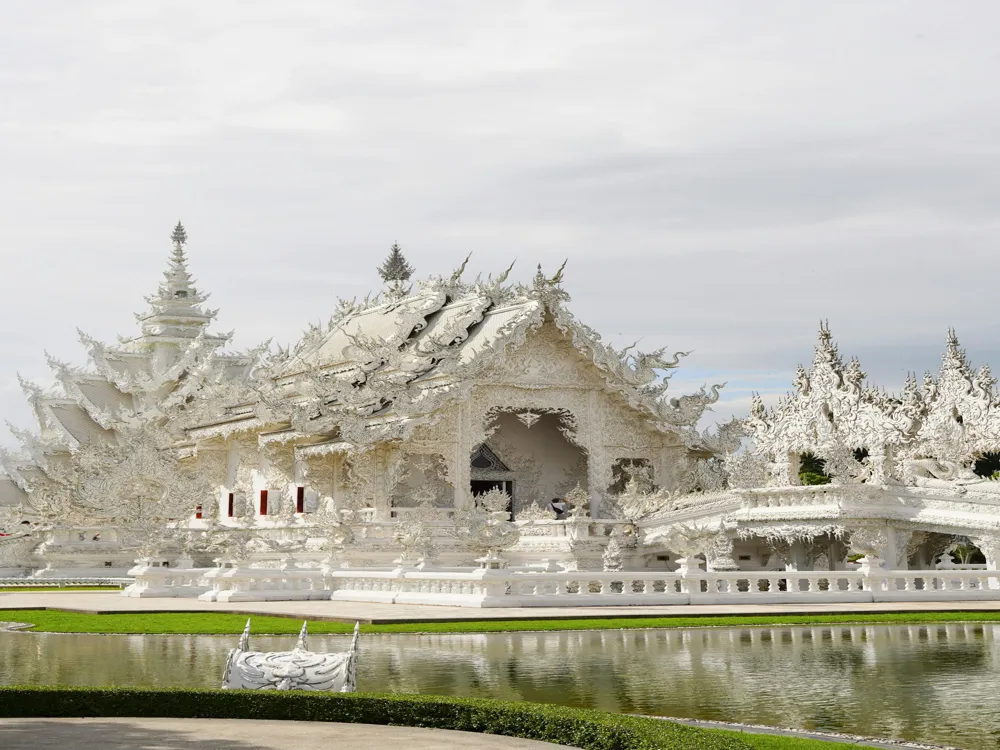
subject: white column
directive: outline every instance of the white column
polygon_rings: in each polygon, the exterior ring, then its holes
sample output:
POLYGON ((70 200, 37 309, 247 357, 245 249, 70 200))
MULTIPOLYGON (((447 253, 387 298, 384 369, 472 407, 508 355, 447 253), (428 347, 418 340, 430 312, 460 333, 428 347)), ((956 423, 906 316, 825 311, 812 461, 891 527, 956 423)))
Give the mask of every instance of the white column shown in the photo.
POLYGON ((470 496, 471 470, 470 459, 472 452, 470 429, 471 413, 470 400, 459 403, 456 417, 457 423, 457 431, 455 442, 452 448, 454 457, 453 462, 454 474, 451 478, 454 483, 454 507, 459 510, 466 509, 470 496))

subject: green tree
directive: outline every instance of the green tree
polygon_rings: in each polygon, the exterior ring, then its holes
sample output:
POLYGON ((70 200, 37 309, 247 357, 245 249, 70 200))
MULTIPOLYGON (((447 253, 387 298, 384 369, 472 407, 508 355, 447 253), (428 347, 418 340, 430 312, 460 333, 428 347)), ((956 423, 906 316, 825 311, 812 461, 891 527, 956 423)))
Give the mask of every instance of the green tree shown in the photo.
POLYGON ((811 452, 807 452, 800 455, 800 463, 798 475, 801 485, 821 485, 830 483, 831 478, 825 471, 825 463, 823 459, 811 452))
POLYGON ((392 286, 399 287, 405 282, 409 280, 414 272, 414 268, 408 263, 403 254, 399 245, 395 243, 391 246, 389 254, 381 266, 378 267, 378 272, 383 281, 392 286))

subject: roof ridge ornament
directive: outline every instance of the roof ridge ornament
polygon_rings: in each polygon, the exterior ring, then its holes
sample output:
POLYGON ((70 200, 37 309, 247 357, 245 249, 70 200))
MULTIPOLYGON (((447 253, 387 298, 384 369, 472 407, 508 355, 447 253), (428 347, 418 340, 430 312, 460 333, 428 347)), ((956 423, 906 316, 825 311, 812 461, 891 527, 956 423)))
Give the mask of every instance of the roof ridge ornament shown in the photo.
POLYGON ((520 289, 526 296, 542 302, 547 308, 551 309, 570 299, 567 292, 560 287, 568 261, 567 257, 552 277, 547 277, 542 270, 542 264, 538 264, 536 273, 533 279, 532 287, 520 289))

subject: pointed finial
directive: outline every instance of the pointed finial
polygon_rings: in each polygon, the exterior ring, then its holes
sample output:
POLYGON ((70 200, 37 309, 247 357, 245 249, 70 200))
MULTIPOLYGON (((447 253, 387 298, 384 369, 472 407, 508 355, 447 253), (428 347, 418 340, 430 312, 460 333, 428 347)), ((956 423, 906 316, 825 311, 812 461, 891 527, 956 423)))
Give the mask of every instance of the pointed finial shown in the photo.
POLYGON ((549 283, 554 285, 562 282, 563 276, 564 271, 568 263, 568 257, 561 265, 554 276, 550 280, 549 278, 549 283))
POLYGON ((178 221, 171 235, 171 241, 176 245, 182 246, 182 245, 186 244, 187 238, 186 231, 182 223, 178 221))
POLYGON ((536 291, 540 291, 544 289, 548 286, 548 280, 543 272, 541 263, 539 263, 533 279, 533 285, 536 291))
POLYGON ((947 330, 947 335, 946 342, 949 349, 956 350, 959 348, 959 342, 956 331, 954 327, 949 326, 947 330))
POLYGON ((471 251, 466 257, 461 264, 453 273, 450 280, 451 284, 456 284, 461 278, 466 268, 468 263, 471 258, 471 251))
POLYGON ((249 651, 249 640, 251 624, 251 620, 248 618, 243 632, 239 640, 237 648, 242 651, 249 651))
POLYGON ((16 373, 17 380, 20 387, 32 406, 36 405, 37 401, 43 397, 43 388, 34 382, 23 377, 20 373, 16 373))
POLYGON ((497 285, 503 284, 508 278, 516 262, 516 258, 498 277, 495 282, 496 286, 497 285))
POLYGON ((360 627, 360 621, 356 621, 351 644, 350 648, 350 652, 356 652, 359 639, 360 627))
POLYGON ((307 621, 304 621, 299 634, 295 647, 296 650, 308 651, 307 639, 308 635, 307 628, 307 621))

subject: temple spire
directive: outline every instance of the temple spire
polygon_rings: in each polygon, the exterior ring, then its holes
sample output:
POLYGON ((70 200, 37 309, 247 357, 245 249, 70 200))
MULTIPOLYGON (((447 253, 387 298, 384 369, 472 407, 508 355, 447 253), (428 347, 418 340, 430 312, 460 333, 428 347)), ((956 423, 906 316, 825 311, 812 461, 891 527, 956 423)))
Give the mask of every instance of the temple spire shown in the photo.
POLYGON ((155 293, 145 298, 150 308, 146 312, 136 316, 142 326, 142 338, 148 343, 160 341, 178 343, 183 340, 190 340, 198 337, 215 317, 216 311, 203 309, 200 305, 208 299, 208 295, 199 291, 189 270, 185 248, 188 237, 183 225, 179 220, 170 235, 172 246, 166 269, 155 293))
POLYGON ((181 300, 185 300, 189 306, 195 306, 206 300, 208 296, 200 293, 194 285, 194 281, 188 269, 185 248, 188 234, 179 220, 171 235, 173 246, 167 270, 164 272, 165 282, 160 285, 155 296, 149 300, 152 304, 156 302, 165 303, 170 302, 175 303, 181 300))

